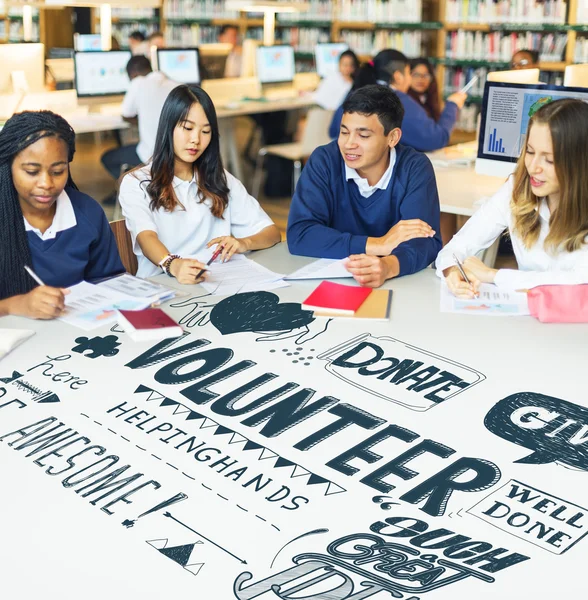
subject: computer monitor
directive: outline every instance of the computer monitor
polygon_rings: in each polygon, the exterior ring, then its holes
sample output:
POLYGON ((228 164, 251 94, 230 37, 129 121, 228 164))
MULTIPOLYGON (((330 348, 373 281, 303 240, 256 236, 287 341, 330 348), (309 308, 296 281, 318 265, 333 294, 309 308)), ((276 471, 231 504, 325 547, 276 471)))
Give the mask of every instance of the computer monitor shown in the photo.
POLYGON ((315 60, 317 73, 322 79, 338 71, 339 65, 339 58, 342 52, 346 51, 349 46, 345 43, 323 43, 315 45, 315 60))
POLYGON ((187 84, 198 84, 201 80, 199 65, 199 56, 197 48, 168 48, 157 50, 157 54, 158 70, 162 72, 169 78, 180 83, 187 84))
POLYGON ((0 44, 0 93, 11 93, 16 90, 13 89, 12 76, 12 72, 24 72, 28 89, 28 91, 35 92, 43 92, 45 83, 45 54, 44 45, 40 43, 12 43, 10 44, 0 44))
POLYGON ((481 123, 476 164, 476 172, 480 174, 506 177, 513 172, 523 147, 530 117, 542 106, 552 101, 564 98, 577 98, 588 102, 588 89, 576 87, 566 87, 560 86, 487 82, 485 86, 481 115, 481 123))
POLYGON ((199 54, 202 62, 203 72, 201 75, 201 79, 217 79, 224 78, 225 74, 227 59, 233 48, 232 44, 224 43, 211 43, 209 44, 201 44, 198 48, 199 54))
POLYGON ((87 97, 117 95, 123 94, 127 91, 130 82, 125 68, 132 55, 130 51, 116 50, 118 51, 90 51, 76 52, 74 56, 75 86, 78 97, 87 97))
POLYGON ((77 51, 101 51, 102 49, 101 34, 74 34, 74 49, 77 51))
POLYGON ((540 69, 536 68, 531 69, 523 69, 499 71, 490 71, 487 76, 487 81, 509 83, 532 84, 539 84, 540 69))
POLYGON ((571 86, 588 88, 588 64, 578 64, 566 66, 564 74, 564 86, 571 86))
POLYGON ((295 73, 295 69, 294 50, 292 46, 286 45, 278 45, 274 46, 258 46, 256 54, 256 61, 257 75, 261 84, 293 82, 295 73))

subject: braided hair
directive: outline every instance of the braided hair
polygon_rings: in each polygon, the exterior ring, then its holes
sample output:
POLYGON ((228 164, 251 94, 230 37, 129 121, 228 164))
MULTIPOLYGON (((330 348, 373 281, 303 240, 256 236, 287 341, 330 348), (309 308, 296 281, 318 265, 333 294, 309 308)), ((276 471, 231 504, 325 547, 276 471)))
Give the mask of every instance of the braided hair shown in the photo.
MULTIPOLYGON (((23 215, 15 186, 13 182, 11 169, 14 159, 21 151, 45 137, 54 137, 62 139, 68 147, 68 162, 72 161, 75 151, 75 133, 67 121, 60 116, 50 111, 24 111, 9 118, 0 132, 0 300, 19 294, 28 293, 36 285, 24 269, 25 264, 31 265, 31 255, 24 223, 23 215)), ((77 189, 69 174, 67 186, 77 189)))

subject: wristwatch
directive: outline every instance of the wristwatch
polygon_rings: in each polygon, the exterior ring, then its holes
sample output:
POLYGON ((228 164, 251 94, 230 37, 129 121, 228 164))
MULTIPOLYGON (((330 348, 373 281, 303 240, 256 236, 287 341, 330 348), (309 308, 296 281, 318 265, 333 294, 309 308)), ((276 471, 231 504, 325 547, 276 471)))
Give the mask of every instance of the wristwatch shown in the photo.
POLYGON ((182 258, 176 254, 169 254, 160 261, 159 265, 164 273, 166 273, 169 277, 173 277, 173 276, 170 270, 171 263, 176 259, 182 258))

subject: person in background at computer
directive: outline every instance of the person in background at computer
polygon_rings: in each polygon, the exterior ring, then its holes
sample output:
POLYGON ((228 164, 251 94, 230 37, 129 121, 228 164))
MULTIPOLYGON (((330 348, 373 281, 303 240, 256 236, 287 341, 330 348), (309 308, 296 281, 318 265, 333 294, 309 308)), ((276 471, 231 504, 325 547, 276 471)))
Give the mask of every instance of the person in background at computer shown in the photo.
POLYGON ((310 157, 300 177, 291 203, 287 232, 287 242, 291 254, 337 259, 349 257, 346 268, 361 285, 378 288, 387 279, 417 272, 433 262, 441 247, 439 232, 439 200, 433 167, 427 156, 401 144, 404 109, 397 95, 387 86, 369 85, 351 93, 343 105, 344 112, 338 140, 316 149, 310 157))
POLYGON ((148 36, 147 41, 147 45, 149 49, 153 46, 155 46, 158 48, 165 48, 166 46, 164 34, 160 31, 154 31, 148 36))
MULTIPOLYGON (((405 110, 402 130, 403 144, 424 152, 436 150, 444 147, 448 144, 451 132, 458 116, 458 110, 464 106, 467 95, 459 92, 450 95, 441 114, 438 122, 428 116, 419 103, 408 95, 411 83, 411 73, 409 61, 404 54, 396 50, 388 49, 378 53, 373 60, 361 66, 356 76, 353 88, 355 90, 369 84, 378 84, 388 86, 396 92, 405 110)), ((341 106, 334 114, 329 130, 330 136, 334 138, 338 137, 343 110, 341 106)))
POLYGON ((224 77, 228 78, 241 77, 242 53, 242 49, 239 43, 239 31, 237 27, 233 25, 223 25, 220 30, 218 37, 218 42, 221 43, 231 44, 232 49, 227 58, 225 68, 224 77))
POLYGON ((145 35, 141 31, 137 30, 131 33, 128 38, 128 46, 133 56, 134 55, 143 55, 147 56, 149 53, 149 47, 146 41, 145 35))
POLYGON ((138 277, 157 275, 160 268, 183 284, 193 284, 201 281, 198 275, 205 265, 193 258, 207 248, 223 246, 219 261, 229 260, 233 254, 269 247, 279 242, 281 238, 279 230, 239 180, 224 170, 220 153, 219 132, 215 108, 208 94, 197 86, 180 85, 170 93, 164 105, 159 123, 153 160, 147 165, 124 176, 120 190, 120 201, 138 260, 138 277))
POLYGON ((315 102, 320 106, 328 110, 335 110, 340 106, 348 94, 352 87, 355 74, 359 67, 360 63, 355 53, 351 50, 345 50, 339 57, 338 65, 339 67, 338 71, 324 78, 319 85, 314 95, 315 102))
POLYGON ((179 83, 169 79, 161 72, 152 70, 151 64, 147 57, 140 55, 132 57, 127 64, 127 72, 131 82, 122 103, 122 116, 124 120, 135 123, 138 119, 139 135, 139 143, 115 148, 104 153, 101 159, 103 165, 113 178, 117 180, 121 174, 121 167, 125 164, 131 168, 148 161, 153 153, 158 123, 162 108, 168 95, 179 83))
POLYGON ((511 68, 516 70, 523 69, 539 68, 539 52, 534 50, 529 50, 523 49, 514 53, 511 60, 511 68))
POLYGON ((528 289, 539 285, 558 284, 587 284, 588 278, 588 104, 578 99, 560 99, 544 105, 531 117, 523 150, 514 173, 498 192, 477 211, 438 256, 436 263, 438 276, 443 276, 453 294, 462 298, 472 298, 482 283, 492 283, 508 289, 528 289), (506 231, 509 233, 519 270, 489 268, 475 255, 490 245, 506 231), (465 281, 455 265, 453 254, 461 260, 470 284, 465 281))
POLYGON ((411 84, 407 94, 418 102, 430 118, 437 122, 439 121, 441 114, 440 100, 438 86, 433 67, 427 58, 418 58, 410 61, 411 71, 411 84))
POLYGON ((55 318, 62 314, 67 288, 83 280, 92 281, 124 272, 114 237, 102 208, 91 198, 78 190, 71 178, 69 167, 75 152, 75 133, 69 124, 60 116, 48 111, 18 113, 8 120, 0 133, 0 315, 15 315, 41 319, 55 318), (44 283, 39 286, 25 270, 25 265, 29 266, 44 283))

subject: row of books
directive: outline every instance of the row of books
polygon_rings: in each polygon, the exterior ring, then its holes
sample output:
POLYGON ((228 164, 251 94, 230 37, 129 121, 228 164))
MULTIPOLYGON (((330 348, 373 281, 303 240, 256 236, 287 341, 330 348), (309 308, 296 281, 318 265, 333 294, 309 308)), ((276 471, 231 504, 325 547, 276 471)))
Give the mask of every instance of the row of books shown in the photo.
POLYGON ((465 86, 473 77, 478 77, 476 83, 470 88, 468 92, 470 96, 482 96, 484 91, 484 87, 489 69, 486 67, 473 68, 469 67, 446 68, 443 89, 446 94, 450 94, 459 90, 465 86))
MULTIPOLYGON (((22 21, 8 21, 7 34, 9 42, 19 42, 24 40, 24 29, 22 21)), ((32 37, 31 41, 38 42, 40 38, 40 34, 39 23, 35 20, 32 25, 32 37)), ((0 29, 0 37, 6 37, 6 24, 5 26, 3 35, 0 29)))
POLYGON ((421 31, 390 31, 380 30, 375 32, 365 31, 341 30, 341 39, 349 45, 356 53, 364 55, 373 55, 379 51, 386 48, 393 48, 399 50, 409 57, 417 57, 422 55, 423 45, 423 36, 421 31))
POLYGON ((420 22, 422 19, 422 0, 341 0, 338 4, 337 20, 352 22, 357 21, 362 22, 387 23, 399 22, 406 23, 420 22))
POLYGON ((224 0, 165 0, 163 11, 166 19, 212 19, 216 18, 231 19, 236 19, 240 16, 238 11, 226 10, 224 0))
POLYGON ((577 37, 575 45, 574 62, 579 63, 588 63, 588 38, 584 37, 577 37))
POLYGON ((522 23, 562 24, 566 23, 567 1, 561 0, 447 0, 445 22, 450 23, 522 23))
POLYGON ((277 16, 278 21, 287 23, 288 22, 299 22, 306 21, 325 22, 332 21, 335 15, 334 10, 337 3, 332 0, 310 0, 307 2, 304 0, 297 0, 300 2, 305 2, 308 6, 308 10, 297 12, 289 12, 279 13, 277 16))
POLYGON ((112 7, 111 12, 112 19, 152 19, 156 17, 155 9, 151 8, 131 7, 112 7))
POLYGON ((446 45, 446 58, 509 62, 515 52, 522 49, 537 50, 542 61, 562 61, 567 41, 567 33, 515 33, 493 32, 489 33, 458 30, 447 36, 446 45))
POLYGON ((475 132, 477 129, 478 114, 480 113, 481 105, 471 104, 463 107, 459 112, 455 127, 460 130, 468 132, 475 132))
POLYGON ((282 43, 290 45, 300 52, 313 52, 317 43, 322 43, 329 42, 330 38, 330 32, 328 29, 299 27, 282 28, 277 33, 277 39, 282 43))
POLYGON ((194 24, 168 24, 165 29, 165 35, 166 45, 173 47, 185 47, 198 46, 202 44, 213 43, 217 42, 220 27, 194 24))

